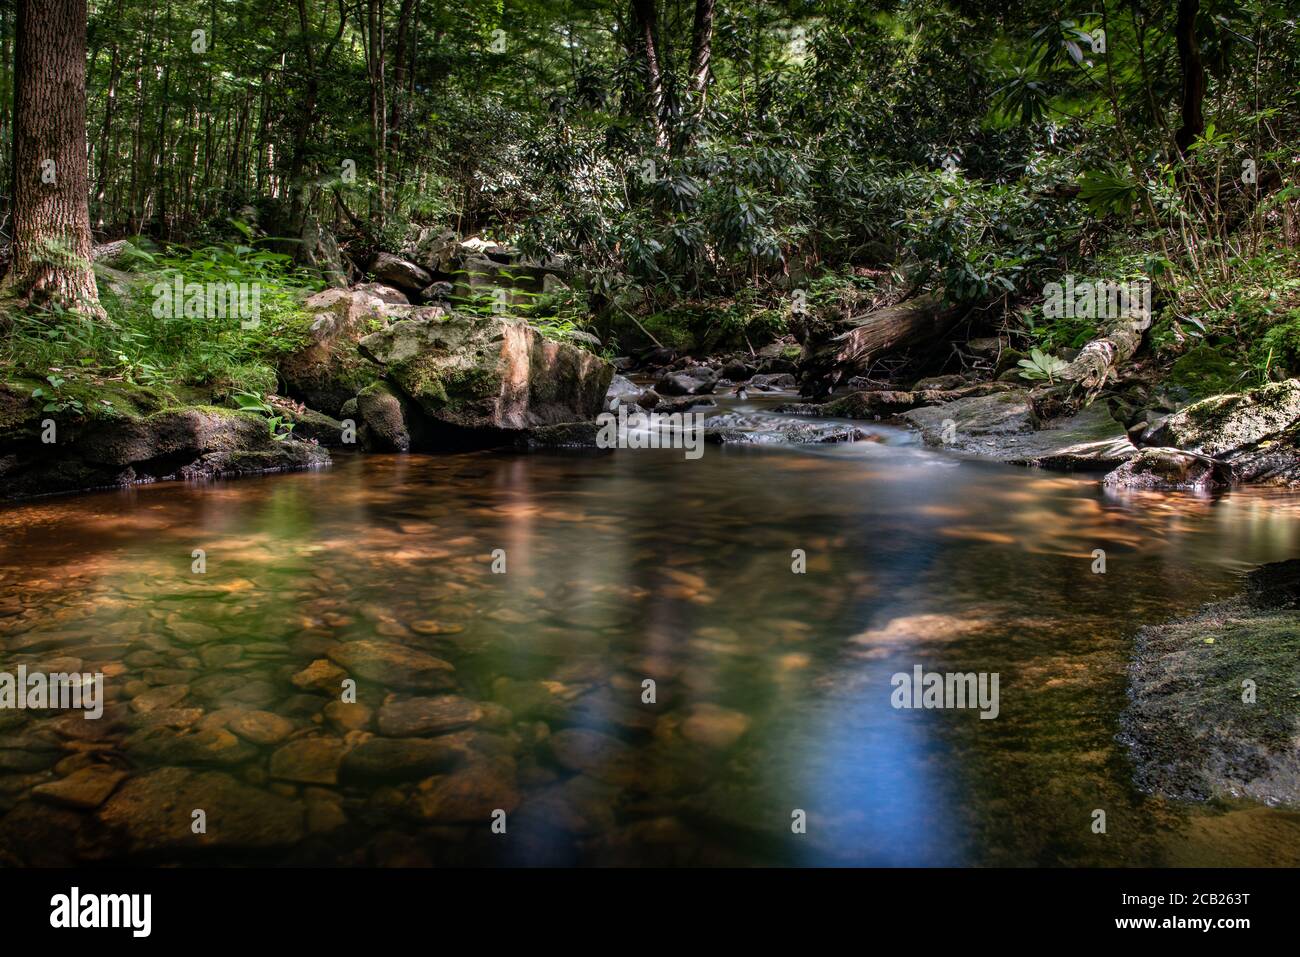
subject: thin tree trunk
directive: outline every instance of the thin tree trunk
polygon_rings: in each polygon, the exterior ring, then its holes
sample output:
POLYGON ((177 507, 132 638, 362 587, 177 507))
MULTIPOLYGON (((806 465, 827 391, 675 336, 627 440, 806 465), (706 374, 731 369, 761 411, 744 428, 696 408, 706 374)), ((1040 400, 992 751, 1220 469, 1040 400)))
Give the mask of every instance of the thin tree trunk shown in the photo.
POLYGON ((657 12, 654 0, 632 0, 632 7, 642 54, 645 62, 648 105, 655 132, 656 144, 661 148, 667 148, 668 138, 665 122, 665 99, 662 73, 659 60, 657 37, 657 12))
POLYGON ((53 302, 102 318, 92 266, 92 241, 89 218, 85 88, 87 11, 86 0, 18 0, 15 67, 14 192, 15 203, 11 267, 5 284, 18 298, 35 303, 53 302))
POLYGON ((691 90, 702 108, 709 81, 715 0, 696 0, 692 37, 692 45, 689 69, 689 81, 691 90))
POLYGON ((1206 88, 1206 76, 1196 35, 1195 24, 1200 5, 1199 0, 1179 0, 1175 29, 1176 43, 1182 76, 1181 125, 1175 135, 1175 144, 1180 154, 1185 154, 1190 145, 1204 132, 1204 120, 1202 106, 1206 88))

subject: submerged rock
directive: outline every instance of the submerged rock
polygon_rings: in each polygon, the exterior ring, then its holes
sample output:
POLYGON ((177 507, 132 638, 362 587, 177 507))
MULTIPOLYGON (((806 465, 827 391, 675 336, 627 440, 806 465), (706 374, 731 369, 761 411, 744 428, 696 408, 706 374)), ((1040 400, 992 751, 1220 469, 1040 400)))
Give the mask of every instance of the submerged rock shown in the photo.
POLYGON ((743 713, 711 704, 702 704, 695 707, 683 722, 680 729, 683 737, 692 742, 719 750, 731 747, 745 734, 751 723, 750 718, 743 713))
POLYGON ((483 716, 483 710, 474 702, 456 695, 445 695, 431 698, 413 698, 384 704, 378 711, 377 720, 380 733, 392 737, 406 737, 442 733, 459 729, 478 722, 483 716))
POLYGON ((518 806, 520 799, 513 762, 506 760, 477 760, 448 775, 428 779, 420 783, 412 800, 411 813, 419 820, 449 823, 488 823, 495 811, 501 810, 509 814, 518 806))
POLYGON ((339 769, 345 750, 343 742, 334 738, 312 737, 289 741, 273 753, 270 762, 270 776, 274 778, 307 784, 332 785, 337 784, 339 769))
POLYGON ((76 771, 64 778, 32 788, 32 793, 35 798, 62 806, 84 809, 93 809, 104 803, 118 786, 127 776, 126 772, 104 765, 93 765, 76 771))
POLYGON ((392 687, 416 690, 446 690, 455 684, 451 676, 455 669, 449 662, 421 651, 393 643, 375 640, 360 640, 344 643, 330 650, 328 658, 357 677, 392 687))
POLYGON ((1243 593, 1168 624, 1144 628, 1138 634, 1134 661, 1130 669, 1130 706, 1123 715, 1123 739, 1133 753, 1137 783, 1144 789, 1180 799, 1204 800, 1224 796, 1245 797, 1276 805, 1300 808, 1300 668, 1300 559, 1262 566, 1247 576, 1243 593))
POLYGON ((99 821, 111 831, 119 832, 132 853, 171 852, 214 847, 258 849, 296 844, 304 835, 304 807, 297 802, 244 784, 229 775, 217 771, 197 772, 168 766, 125 782, 98 812, 99 821), (193 833, 194 810, 203 810, 207 833, 193 833))
POLYGON ((341 763, 340 776, 344 783, 364 783, 410 781, 449 770, 460 762, 464 755, 463 749, 456 743, 443 738, 407 738, 401 739, 371 738, 345 754, 341 763))

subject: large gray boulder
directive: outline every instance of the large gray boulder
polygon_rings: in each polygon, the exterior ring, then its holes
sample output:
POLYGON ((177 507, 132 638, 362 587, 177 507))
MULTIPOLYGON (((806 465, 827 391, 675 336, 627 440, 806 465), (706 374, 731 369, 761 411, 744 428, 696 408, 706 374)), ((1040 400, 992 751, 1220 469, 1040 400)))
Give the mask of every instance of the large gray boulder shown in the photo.
POLYGON ((432 283, 433 277, 427 270, 416 264, 386 252, 378 252, 370 264, 369 271, 376 279, 410 293, 417 294, 432 283))
POLYGON ((511 431, 592 419, 601 412, 614 370, 604 359, 571 344, 552 341, 522 321, 497 317, 452 316, 401 320, 360 340, 360 352, 385 368, 387 377, 430 418, 439 423, 461 429, 511 431))
POLYGON ((1241 393, 1216 396, 1199 401, 1167 417, 1160 425, 1142 438, 1145 448, 1141 457, 1128 462, 1106 477, 1106 484, 1112 488, 1171 489, 1198 489, 1248 483, 1290 487, 1300 486, 1300 380, 1293 379, 1241 393))

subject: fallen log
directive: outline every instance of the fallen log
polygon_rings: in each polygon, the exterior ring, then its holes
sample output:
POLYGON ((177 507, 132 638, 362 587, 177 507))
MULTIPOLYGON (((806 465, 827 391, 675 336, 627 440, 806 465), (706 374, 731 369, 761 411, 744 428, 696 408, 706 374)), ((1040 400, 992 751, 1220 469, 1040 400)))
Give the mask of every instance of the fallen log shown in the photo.
POLYGON ((829 379, 833 382, 845 377, 866 372, 873 362, 894 352, 913 346, 932 345, 942 340, 969 311, 969 307, 945 303, 941 293, 927 293, 917 297, 834 322, 821 342, 807 341, 804 349, 805 383, 809 386, 829 379))
POLYGON ((1115 377, 1119 366, 1133 357, 1141 344, 1144 331, 1150 325, 1149 317, 1124 317, 1111 324, 1099 337, 1088 342, 1073 361, 1058 376, 1065 383, 1075 406, 1080 407, 1091 403, 1104 386, 1115 377))

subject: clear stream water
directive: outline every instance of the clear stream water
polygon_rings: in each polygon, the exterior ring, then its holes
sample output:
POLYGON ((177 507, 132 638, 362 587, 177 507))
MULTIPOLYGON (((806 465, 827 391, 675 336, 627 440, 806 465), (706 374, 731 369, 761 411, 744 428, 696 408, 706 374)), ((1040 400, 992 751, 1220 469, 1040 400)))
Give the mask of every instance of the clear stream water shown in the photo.
POLYGON ((0 863, 597 864, 1139 865, 1300 865, 1300 814, 1244 803, 1185 804, 1139 793, 1118 734, 1134 630, 1234 592, 1243 570, 1300 554, 1300 497, 1257 489, 1211 498, 1175 495, 1106 496, 1093 478, 960 461, 920 446, 905 431, 871 426, 884 441, 808 447, 710 447, 694 462, 674 450, 339 457, 332 469, 195 486, 171 483, 0 507, 0 669, 55 667, 104 672, 110 711, 97 723, 55 712, 0 712, 0 863), (475 722, 440 735, 458 750, 455 765, 370 778, 347 773, 347 753, 381 737, 375 718, 387 702, 454 692, 475 722), (435 693, 389 679, 358 681, 358 708, 326 711, 338 690, 295 686, 293 677, 346 642, 379 640, 454 664, 451 684, 435 693), (894 710, 891 674, 925 670, 999 673, 1000 715, 983 721, 974 710, 894 710), (85 769, 126 771, 111 797, 68 808, 41 796, 41 786, 85 769), (229 733, 249 710, 283 716, 269 733, 229 733), (207 806, 208 834, 192 834, 190 805, 207 806), (206 551, 207 573, 192 573, 193 549, 206 551), (492 833, 493 810, 506 810, 506 834, 492 833), (1106 810, 1106 834, 1092 833, 1093 810, 1106 810), (792 573, 792 550, 806 552, 806 574, 792 573), (1095 548, 1106 550, 1107 573, 1092 573, 1095 548), (506 574, 492 573, 493 550, 505 550, 506 574), (792 833, 794 811, 806 812, 806 834, 792 833), (642 703, 645 679, 655 680, 656 703, 642 703), (300 761, 274 757, 291 744, 300 761))

